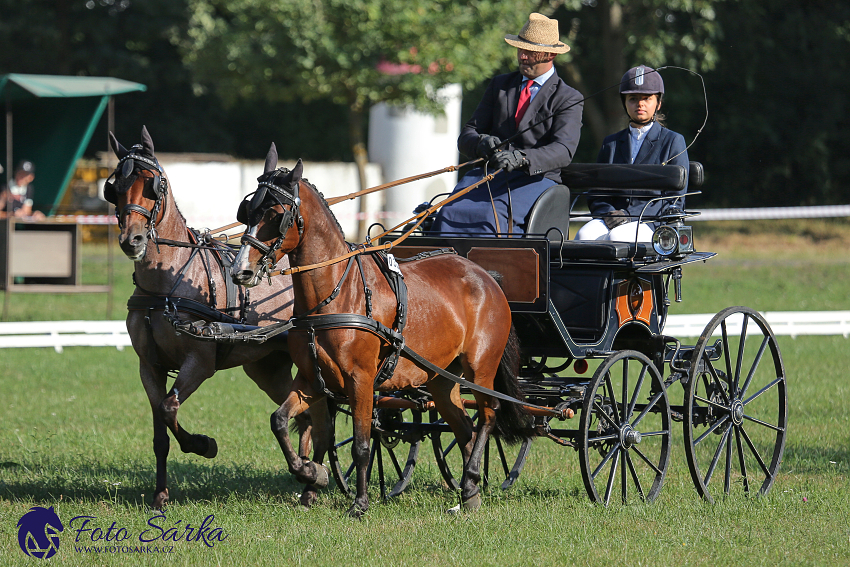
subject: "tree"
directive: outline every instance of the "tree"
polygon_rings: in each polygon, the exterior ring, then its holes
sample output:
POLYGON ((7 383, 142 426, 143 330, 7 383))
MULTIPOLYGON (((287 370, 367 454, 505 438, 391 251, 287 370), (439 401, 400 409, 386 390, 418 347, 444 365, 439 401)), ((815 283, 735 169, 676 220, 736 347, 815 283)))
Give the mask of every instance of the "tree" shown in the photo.
MULTIPOLYGON (((200 85, 211 85, 226 100, 232 103, 242 98, 257 98, 271 101, 312 100, 321 99, 345 105, 348 110, 348 133, 354 158, 359 167, 361 188, 365 188, 366 145, 364 140, 365 122, 370 105, 381 102, 413 106, 421 110, 438 110, 435 94, 441 86, 452 83, 474 86, 502 65, 511 54, 502 40, 506 30, 519 30, 535 3, 529 0, 518 0, 508 10, 500 0, 461 2, 449 0, 292 0, 282 3, 277 0, 190 0, 191 16, 188 39, 183 45, 184 57, 200 85)), ((283 124, 282 133, 292 135, 283 124)))
MULTIPOLYGON (((585 138, 593 141, 592 154, 586 153, 585 160, 593 160, 604 137, 624 127, 625 117, 617 87, 623 74, 627 69, 640 64, 652 66, 675 65, 703 72, 714 68, 718 60, 716 43, 721 32, 716 16, 716 8, 720 0, 551 0, 542 7, 543 11, 558 19, 560 30, 572 50, 556 60, 559 72, 566 82, 587 96, 604 91, 586 100, 584 108, 585 138)), ((684 93, 673 91, 667 99, 674 102, 684 93)), ((701 94, 699 83, 695 78, 690 86, 701 94)), ((663 73, 665 80, 677 72, 671 70, 663 73)))

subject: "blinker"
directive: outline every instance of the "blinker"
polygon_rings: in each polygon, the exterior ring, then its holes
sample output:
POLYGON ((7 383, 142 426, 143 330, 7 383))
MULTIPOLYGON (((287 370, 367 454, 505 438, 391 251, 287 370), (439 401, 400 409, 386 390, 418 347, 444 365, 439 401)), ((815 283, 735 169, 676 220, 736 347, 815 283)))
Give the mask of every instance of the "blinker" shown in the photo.
POLYGON ((135 167, 135 163, 133 159, 127 159, 122 166, 121 173, 121 177, 125 178, 129 177, 132 173, 135 167))

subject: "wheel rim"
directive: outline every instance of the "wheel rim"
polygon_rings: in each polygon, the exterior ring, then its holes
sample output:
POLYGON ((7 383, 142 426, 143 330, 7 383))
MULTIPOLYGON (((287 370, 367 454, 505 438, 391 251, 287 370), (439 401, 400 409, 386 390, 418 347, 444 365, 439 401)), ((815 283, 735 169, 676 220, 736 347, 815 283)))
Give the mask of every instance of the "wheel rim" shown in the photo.
MULTIPOLYGON (((523 439, 519 444, 512 446, 506 444, 499 437, 491 436, 488 440, 481 463, 481 487, 487 487, 492 482, 499 482, 502 489, 507 490, 516 482, 524 466, 531 447, 531 438, 523 439)), ((442 477, 450 490, 459 490, 463 468, 462 455, 454 435, 436 410, 431 410, 429 419, 439 427, 431 434, 433 451, 442 477)), ((477 411, 470 416, 477 423, 477 411)))
POLYGON ((607 358, 597 369, 586 392, 581 419, 580 462, 585 487, 592 501, 605 506, 618 499, 625 504, 634 499, 653 501, 659 493, 669 464, 671 432, 670 407, 661 376, 654 364, 644 355, 635 351, 621 351, 607 358))
MULTIPOLYGON (((379 428, 373 427, 370 442, 370 451, 368 469, 369 486, 379 486, 381 498, 386 499, 400 495, 411 481, 421 445, 422 412, 415 410, 393 410, 379 409, 376 413, 379 428)), ((353 440, 350 421, 351 412, 346 408, 338 407, 334 413, 334 443, 329 453, 330 467, 338 488, 344 495, 354 498, 356 489, 356 470, 350 453, 353 440)))
POLYGON ((740 490, 747 494, 765 494, 771 489, 780 465, 787 432, 787 408, 785 371, 776 339, 764 318, 757 312, 745 307, 731 307, 717 314, 707 326, 694 349, 691 367, 685 389, 685 413, 684 428, 686 455, 696 489, 702 497, 712 502, 715 496, 740 490))

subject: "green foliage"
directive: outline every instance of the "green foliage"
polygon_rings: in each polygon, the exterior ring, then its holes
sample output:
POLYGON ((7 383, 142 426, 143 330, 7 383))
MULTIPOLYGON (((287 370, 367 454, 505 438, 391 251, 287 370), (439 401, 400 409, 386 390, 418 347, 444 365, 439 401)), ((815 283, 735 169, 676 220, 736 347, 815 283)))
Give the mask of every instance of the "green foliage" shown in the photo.
POLYGON ((533 3, 521 2, 508 11, 497 1, 461 3, 444 0, 419 0, 400 3, 387 0, 293 0, 282 4, 273 0, 191 0, 188 39, 182 46, 186 61, 200 83, 215 85, 220 95, 232 103, 241 98, 281 101, 325 99, 361 111, 378 102, 409 104, 425 109, 435 110, 434 93, 442 86, 453 82, 472 86, 488 76, 512 53, 501 40, 506 31, 520 28, 533 3))

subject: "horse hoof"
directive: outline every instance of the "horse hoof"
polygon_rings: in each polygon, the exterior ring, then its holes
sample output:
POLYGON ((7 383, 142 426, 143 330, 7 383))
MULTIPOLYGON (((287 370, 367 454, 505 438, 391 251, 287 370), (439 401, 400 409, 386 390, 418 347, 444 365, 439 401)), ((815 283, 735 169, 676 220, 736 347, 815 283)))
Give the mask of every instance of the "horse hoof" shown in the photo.
POLYGON ((157 510, 161 510, 169 501, 168 489, 164 489, 163 491, 155 495, 152 506, 153 509, 157 510))
POLYGON ((350 518, 358 520, 362 520, 362 518, 365 513, 365 511, 361 509, 360 505, 354 504, 348 510, 347 514, 350 518))
POLYGON ((216 457, 218 452, 217 443, 214 438, 206 437, 208 444, 206 452, 202 456, 209 459, 216 457))
POLYGON ((478 510, 481 506, 482 502, 481 501, 480 493, 477 494, 462 502, 462 509, 469 511, 473 511, 478 510))
POLYGON ((322 464, 317 463, 316 466, 317 479, 312 483, 317 489, 323 489, 327 487, 329 483, 329 476, 327 467, 322 464))
POLYGON ((461 508, 460 504, 459 504, 445 511, 449 515, 456 515, 460 513, 461 508))
POLYGON ((318 499, 318 491, 316 487, 311 485, 308 485, 303 492, 300 497, 299 501, 300 505, 299 509, 306 510, 310 509, 313 505, 318 499))

